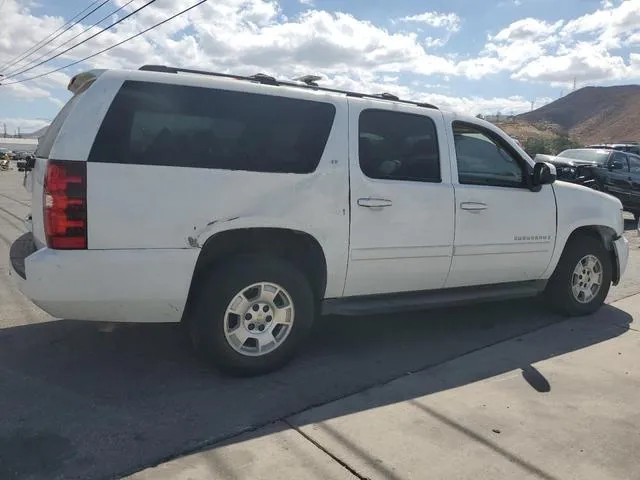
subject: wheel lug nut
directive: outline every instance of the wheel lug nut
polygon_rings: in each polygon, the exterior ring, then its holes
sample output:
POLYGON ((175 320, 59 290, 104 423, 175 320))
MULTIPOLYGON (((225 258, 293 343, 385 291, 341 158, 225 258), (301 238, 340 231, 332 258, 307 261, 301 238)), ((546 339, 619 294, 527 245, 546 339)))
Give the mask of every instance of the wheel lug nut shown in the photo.
POLYGON ((269 310, 269 306, 265 305, 263 308, 263 312, 268 312, 269 310))
POLYGON ((245 316, 245 320, 251 320, 252 318, 252 317, 251 313, 247 313, 245 316))
POLYGON ((272 317, 271 315, 267 315, 265 319, 267 323, 271 322, 272 321, 272 317))
POLYGON ((252 308, 254 311, 258 311, 259 309, 259 305, 255 304, 254 304, 252 308))
POLYGON ((251 324, 248 325, 248 329, 250 330, 254 330, 255 326, 252 322, 251 324))
POLYGON ((259 325, 258 329, 260 332, 264 331, 265 327, 264 325, 259 325))

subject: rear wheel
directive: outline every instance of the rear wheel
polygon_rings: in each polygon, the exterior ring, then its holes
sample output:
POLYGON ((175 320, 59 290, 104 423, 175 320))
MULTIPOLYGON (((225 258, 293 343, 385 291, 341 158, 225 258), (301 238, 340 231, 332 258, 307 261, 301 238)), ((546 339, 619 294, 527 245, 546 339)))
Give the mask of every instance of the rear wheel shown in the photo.
POLYGON ((590 235, 580 235, 571 239, 567 245, 557 267, 548 284, 545 292, 553 308, 560 313, 571 316, 587 315, 596 311, 602 306, 610 288, 612 277, 611 257, 600 239, 590 235))
POLYGON ((262 374, 280 368, 292 358, 297 348, 307 335, 314 320, 314 297, 309 283, 302 273, 286 261, 266 256, 246 255, 234 259, 215 269, 207 276, 199 287, 189 324, 192 341, 199 356, 211 362, 220 369, 228 373, 245 376, 262 374))

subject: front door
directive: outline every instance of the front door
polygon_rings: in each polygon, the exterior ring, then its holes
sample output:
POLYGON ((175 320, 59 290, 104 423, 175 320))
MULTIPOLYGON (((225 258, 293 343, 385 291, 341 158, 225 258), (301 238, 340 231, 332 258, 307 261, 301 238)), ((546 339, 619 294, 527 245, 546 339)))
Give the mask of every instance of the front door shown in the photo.
POLYGON ((455 287, 525 281, 539 279, 548 266, 554 249, 556 226, 556 211, 555 198, 552 186, 546 185, 536 192, 527 187, 528 168, 526 162, 508 142, 494 131, 476 124, 454 121, 452 125, 456 157, 454 164, 454 185, 456 205, 456 226, 452 265, 446 287, 455 287))
POLYGON ((444 131, 443 116, 439 111, 422 107, 408 107, 402 112, 397 112, 397 106, 390 102, 349 98, 350 145, 351 225, 348 273, 345 288, 345 296, 426 290, 441 288, 444 284, 450 267, 454 229, 454 197, 450 177, 448 145, 444 131))

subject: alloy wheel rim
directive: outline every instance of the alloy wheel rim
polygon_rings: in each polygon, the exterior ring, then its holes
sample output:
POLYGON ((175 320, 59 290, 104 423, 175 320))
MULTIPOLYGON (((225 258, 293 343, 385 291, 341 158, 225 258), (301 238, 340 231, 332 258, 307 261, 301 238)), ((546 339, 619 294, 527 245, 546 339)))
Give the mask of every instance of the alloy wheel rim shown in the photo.
POLYGON ((254 357, 265 355, 277 349, 285 342, 291 331, 295 317, 295 309, 290 294, 280 285, 270 282, 260 282, 244 288, 236 294, 228 304, 224 317, 224 334, 229 345, 237 352, 243 355, 254 357))
POLYGON ((603 276, 603 271, 602 264, 596 256, 590 254, 584 256, 577 264, 571 276, 571 286, 574 299, 581 304, 586 304, 592 301, 598 294, 602 286, 603 276))

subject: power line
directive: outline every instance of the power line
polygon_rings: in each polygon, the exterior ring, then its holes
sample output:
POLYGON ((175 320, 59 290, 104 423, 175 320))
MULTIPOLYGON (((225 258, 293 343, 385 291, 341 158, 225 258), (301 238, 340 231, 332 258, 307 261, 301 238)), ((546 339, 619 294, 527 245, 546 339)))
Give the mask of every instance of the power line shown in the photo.
POLYGON ((158 0, 150 0, 149 2, 109 25, 91 36, 77 43, 57 54, 30 67, 6 76, 5 80, 21 75, 55 59, 75 48, 94 38, 129 18, 145 8, 156 2, 158 0))
POLYGON ((34 76, 7 83, 1 84, 0 85, 9 85, 21 83, 43 77, 78 64, 95 57, 103 53, 119 46, 153 29, 158 27, 183 14, 206 2, 208 0, 200 0, 199 2, 150 27, 132 36, 113 45, 81 59, 47 72, 34 76))
POLYGON ((103 1, 103 3, 91 11, 83 17, 74 23, 73 23, 77 18, 101 0, 94 0, 84 9, 73 17, 66 23, 25 51, 2 65, 0 70, 4 70, 18 63, 45 46, 56 38, 63 34, 78 23, 94 12, 108 1, 103 1), (64 28, 64 30, 54 37, 56 33, 64 28))
MULTIPOLYGON (((50 54, 58 50, 62 47, 68 44, 77 38, 95 27, 108 18, 116 14, 123 9, 133 2, 135 0, 130 0, 117 9, 111 12, 92 25, 86 28, 82 31, 69 39, 33 60, 19 68, 26 68, 50 54)), ((9 77, 13 75, 9 72, 9 77)))

